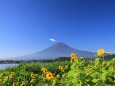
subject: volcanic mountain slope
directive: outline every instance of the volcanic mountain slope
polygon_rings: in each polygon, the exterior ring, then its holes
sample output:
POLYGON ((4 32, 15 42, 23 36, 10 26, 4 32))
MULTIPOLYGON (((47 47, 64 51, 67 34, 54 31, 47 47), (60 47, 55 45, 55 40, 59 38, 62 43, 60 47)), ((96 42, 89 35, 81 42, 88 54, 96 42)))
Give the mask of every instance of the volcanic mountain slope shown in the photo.
POLYGON ((95 53, 90 52, 86 51, 83 51, 72 48, 69 46, 61 42, 60 42, 58 43, 57 43, 54 45, 39 52, 29 55, 22 56, 18 57, 12 58, 12 60, 47 60, 52 59, 50 60, 60 57, 69 57, 71 53, 74 53, 81 57, 82 55, 82 57, 86 57, 86 58, 94 56, 95 53))

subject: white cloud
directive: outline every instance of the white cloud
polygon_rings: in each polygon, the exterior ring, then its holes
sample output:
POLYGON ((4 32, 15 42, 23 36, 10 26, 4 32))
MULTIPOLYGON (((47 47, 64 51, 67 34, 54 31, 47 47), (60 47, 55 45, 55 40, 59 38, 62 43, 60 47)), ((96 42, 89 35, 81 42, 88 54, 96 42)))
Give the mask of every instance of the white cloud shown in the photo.
POLYGON ((55 42, 57 40, 53 39, 49 39, 50 41, 55 42))

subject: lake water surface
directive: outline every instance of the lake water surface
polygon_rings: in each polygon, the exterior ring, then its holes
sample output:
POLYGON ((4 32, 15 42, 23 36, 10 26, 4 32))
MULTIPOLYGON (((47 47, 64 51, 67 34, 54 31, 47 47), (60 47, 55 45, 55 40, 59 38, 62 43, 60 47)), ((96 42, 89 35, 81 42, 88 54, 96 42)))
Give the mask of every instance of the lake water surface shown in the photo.
POLYGON ((4 69, 8 67, 11 67, 19 65, 17 64, 0 64, 0 70, 4 69))

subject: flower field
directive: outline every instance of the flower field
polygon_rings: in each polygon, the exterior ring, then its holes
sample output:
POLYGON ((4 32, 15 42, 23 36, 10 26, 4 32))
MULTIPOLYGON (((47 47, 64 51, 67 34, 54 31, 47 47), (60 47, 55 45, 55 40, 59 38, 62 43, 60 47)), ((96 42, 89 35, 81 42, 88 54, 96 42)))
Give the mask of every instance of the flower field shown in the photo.
POLYGON ((99 49, 97 53, 97 56, 103 57, 101 58, 96 58, 93 60, 86 60, 82 57, 77 57, 79 56, 73 53, 70 56, 71 59, 70 62, 54 62, 45 64, 41 63, 30 63, 28 64, 24 62, 17 66, 16 67, 8 68, 2 71, 1 69, 0 74, 0 86, 115 86, 115 58, 114 58, 110 60, 104 60, 104 53, 105 53, 103 49, 99 49))

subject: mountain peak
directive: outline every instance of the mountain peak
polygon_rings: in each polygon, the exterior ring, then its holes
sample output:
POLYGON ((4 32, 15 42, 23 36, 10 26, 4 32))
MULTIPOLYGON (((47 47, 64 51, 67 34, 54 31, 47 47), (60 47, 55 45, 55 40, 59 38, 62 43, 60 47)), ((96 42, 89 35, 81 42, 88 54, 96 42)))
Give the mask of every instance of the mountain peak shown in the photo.
POLYGON ((54 45, 66 45, 66 44, 62 42, 59 42, 54 45))
POLYGON ((72 48, 66 44, 62 42, 59 42, 57 43, 50 47, 50 48, 54 48, 63 49, 72 48))

